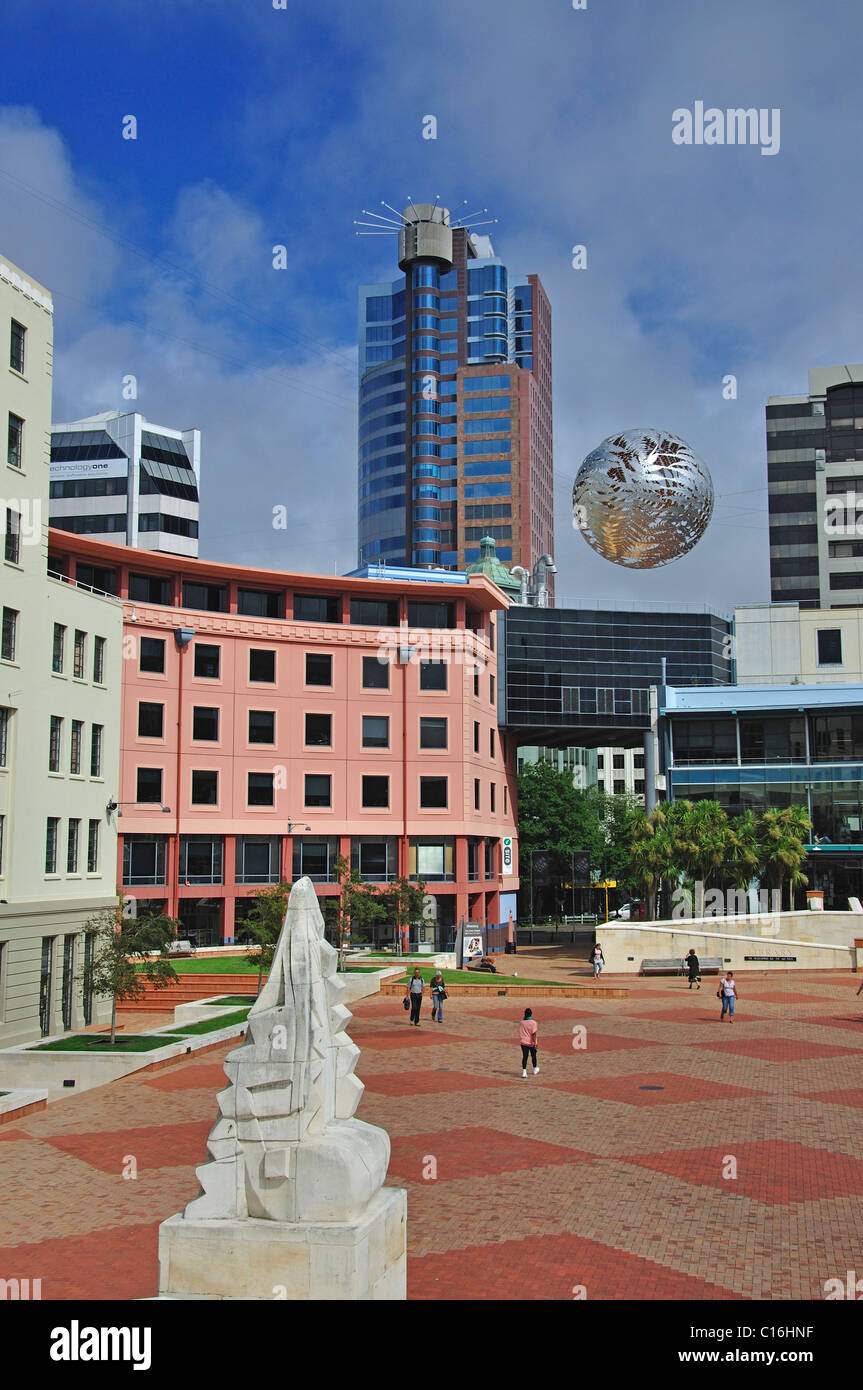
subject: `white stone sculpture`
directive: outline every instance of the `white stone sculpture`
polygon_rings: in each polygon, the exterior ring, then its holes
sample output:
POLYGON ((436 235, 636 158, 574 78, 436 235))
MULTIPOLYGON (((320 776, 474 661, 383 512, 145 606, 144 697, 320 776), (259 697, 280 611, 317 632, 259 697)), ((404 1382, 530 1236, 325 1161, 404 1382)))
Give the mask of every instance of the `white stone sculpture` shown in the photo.
POLYGON ((203 1193, 161 1227, 162 1295, 180 1297, 273 1297, 277 1287, 289 1298, 404 1298, 405 1192, 382 1188, 391 1151, 387 1133, 353 1117, 364 1088, 353 1072, 360 1052, 343 1029, 352 1015, 339 1002, 345 987, 336 974, 337 952, 324 940, 324 924, 312 882, 304 877, 294 885, 267 983, 249 1014, 247 1040, 225 1059, 230 1085, 217 1096, 220 1115, 208 1139, 209 1161, 197 1169, 203 1193), (211 1259, 231 1262, 221 1269, 209 1265, 211 1259))

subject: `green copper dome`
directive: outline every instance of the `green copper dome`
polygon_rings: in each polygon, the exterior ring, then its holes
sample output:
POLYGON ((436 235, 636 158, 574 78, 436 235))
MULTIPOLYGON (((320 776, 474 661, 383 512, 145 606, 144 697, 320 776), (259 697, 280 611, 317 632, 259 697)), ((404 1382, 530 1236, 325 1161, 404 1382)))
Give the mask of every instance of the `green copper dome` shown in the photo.
POLYGON ((518 597, 520 593, 520 584, 505 564, 497 558, 495 551, 496 541, 493 537, 485 536, 480 541, 480 559, 466 566, 466 574, 483 574, 511 597, 518 597))

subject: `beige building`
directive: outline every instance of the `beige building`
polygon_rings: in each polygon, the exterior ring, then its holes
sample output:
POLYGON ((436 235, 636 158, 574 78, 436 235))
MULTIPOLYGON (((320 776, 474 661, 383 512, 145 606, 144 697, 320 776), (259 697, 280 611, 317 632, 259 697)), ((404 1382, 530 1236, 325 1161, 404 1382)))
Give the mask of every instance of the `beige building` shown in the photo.
POLYGON ((734 611, 734 652, 737 670, 737 683, 742 685, 851 683, 863 682, 863 607, 807 608, 791 602, 742 606, 734 611))
POLYGON ((72 585, 48 574, 48 510, 52 372, 52 303, 48 292, 0 257, 0 423, 6 443, 2 464, 0 591, 2 634, 0 641, 0 1044, 11 1045, 100 1020, 108 1004, 84 999, 80 976, 88 946, 85 924, 94 912, 116 901, 116 821, 105 812, 118 787, 121 637, 122 608, 119 600, 72 585))

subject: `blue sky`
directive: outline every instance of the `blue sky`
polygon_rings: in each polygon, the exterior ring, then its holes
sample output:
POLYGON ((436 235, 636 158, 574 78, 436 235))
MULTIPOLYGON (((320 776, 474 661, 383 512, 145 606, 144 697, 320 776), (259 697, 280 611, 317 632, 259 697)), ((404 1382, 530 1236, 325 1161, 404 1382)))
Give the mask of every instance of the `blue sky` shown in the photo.
POLYGON ((395 274, 393 247, 385 238, 356 239, 352 223, 362 208, 429 198, 490 208, 496 250, 516 269, 541 275, 553 308, 558 596, 702 603, 724 608, 769 597, 763 411, 766 395, 805 393, 808 366, 862 359, 859 250, 862 208, 859 59, 863 17, 843 0, 731 0, 710 8, 683 0, 588 0, 587 11, 573 11, 570 0, 438 0, 437 5, 291 0, 283 12, 265 0, 99 0, 6 0, 0 113, 0 250, 55 291, 55 419, 121 406, 121 379, 131 371, 139 380, 138 409, 161 424, 201 427, 203 468, 202 555, 327 572, 349 568, 355 557, 356 286, 395 274), (631 574, 595 557, 571 526, 569 495, 579 461, 609 433, 640 426, 663 427, 686 437, 712 471, 719 499, 710 532, 691 555, 664 570, 631 574), (751 147, 680 147, 671 141, 672 111, 695 103, 781 109, 781 149, 772 158, 751 147), (272 531, 272 507, 288 505, 289 530, 272 531), (571 269, 571 246, 588 246, 588 269, 571 269), (288 246, 288 270, 272 270, 271 247, 288 246), (738 376, 738 400, 721 399, 725 374, 738 376), (121 139, 122 117, 137 116, 138 140, 121 139), (425 114, 437 115, 438 140, 421 139, 425 114))

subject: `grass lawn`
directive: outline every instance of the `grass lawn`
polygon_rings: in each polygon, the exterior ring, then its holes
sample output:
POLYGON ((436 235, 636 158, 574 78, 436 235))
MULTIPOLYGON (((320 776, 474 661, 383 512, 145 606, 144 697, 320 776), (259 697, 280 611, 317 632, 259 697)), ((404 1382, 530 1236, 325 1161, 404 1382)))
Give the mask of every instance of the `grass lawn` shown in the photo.
MULTIPOLYGON (((210 957, 173 959, 171 964, 178 975, 189 973, 194 974, 244 974, 257 975, 258 967, 243 956, 234 957, 210 957)), ((136 969, 140 972, 144 968, 142 963, 136 963, 136 969)))
POLYGON ((251 1007, 251 1003, 255 1002, 254 996, 248 995, 234 995, 230 996, 225 996, 213 1001, 208 1001, 203 1005, 206 1007, 211 1007, 230 1006, 228 1005, 251 1007))
POLYGON ((189 1025, 185 1027, 175 1029, 176 1033, 182 1036, 203 1034, 246 1021, 249 1010, 245 1008, 232 1013, 216 1018, 204 1020, 189 1025))
MULTIPOLYGON (((475 984, 479 983, 496 984, 502 987, 521 985, 529 986, 544 985, 551 985, 555 983, 528 978, 474 971, 443 969, 441 973, 445 984, 458 983, 475 984)), ((421 974, 427 984, 437 972, 435 966, 421 968, 421 974)), ((405 982, 413 973, 413 965, 405 975, 405 982)), ((398 982, 397 977, 392 976, 389 982, 398 982)))
POLYGON ((172 1034, 148 1035, 117 1035, 115 1043, 112 1047, 109 1034, 89 1035, 73 1035, 45 1044, 34 1045, 26 1050, 48 1050, 66 1052, 94 1051, 115 1053, 122 1052, 145 1052, 164 1047, 168 1044, 183 1040, 178 1036, 172 1034))

